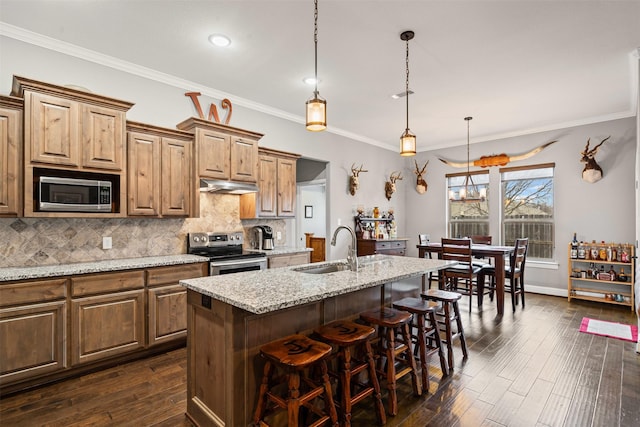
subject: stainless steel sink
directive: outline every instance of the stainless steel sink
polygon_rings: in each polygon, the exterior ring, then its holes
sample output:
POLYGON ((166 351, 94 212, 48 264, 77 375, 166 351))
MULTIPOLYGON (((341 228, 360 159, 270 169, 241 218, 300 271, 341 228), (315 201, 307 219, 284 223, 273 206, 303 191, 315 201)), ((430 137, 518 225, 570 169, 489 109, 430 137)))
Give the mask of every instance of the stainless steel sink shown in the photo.
POLYGON ((315 266, 309 266, 298 268, 292 270, 303 273, 312 274, 325 274, 342 271, 349 270, 349 266, 346 264, 337 263, 335 264, 326 264, 315 266))

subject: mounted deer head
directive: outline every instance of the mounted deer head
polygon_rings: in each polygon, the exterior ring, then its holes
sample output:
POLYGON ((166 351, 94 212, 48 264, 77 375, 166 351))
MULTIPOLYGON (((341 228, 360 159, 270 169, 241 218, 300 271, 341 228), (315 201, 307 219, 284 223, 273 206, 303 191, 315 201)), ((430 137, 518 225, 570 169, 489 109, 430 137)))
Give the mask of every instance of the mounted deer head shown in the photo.
POLYGON ((417 176, 416 187, 416 191, 420 194, 424 194, 427 190, 428 186, 426 182, 423 178, 423 174, 424 174, 429 161, 426 162, 422 169, 419 169, 418 165, 416 160, 414 158, 415 166, 415 170, 414 172, 417 176))
POLYGON ((387 199, 390 200, 392 195, 395 191, 396 190, 396 186, 395 184, 397 180, 402 180, 401 174, 399 171, 396 176, 396 172, 392 172, 390 176, 390 180, 386 182, 385 183, 385 194, 387 199))
POLYGON ((359 187, 359 183, 358 176, 360 172, 368 172, 368 170, 363 170, 363 165, 361 164, 360 168, 356 169, 355 167, 355 163, 353 163, 351 169, 352 175, 350 176, 349 185, 349 191, 352 196, 355 195, 356 192, 359 187))
POLYGON ((594 183, 600 180, 603 176, 603 172, 601 168, 595 160, 595 156, 597 152, 599 147, 606 141, 611 137, 609 136, 603 140, 597 145, 593 149, 589 150, 590 138, 588 140, 585 149, 581 153, 582 157, 580 161, 586 164, 582 172, 582 179, 590 183, 594 183))

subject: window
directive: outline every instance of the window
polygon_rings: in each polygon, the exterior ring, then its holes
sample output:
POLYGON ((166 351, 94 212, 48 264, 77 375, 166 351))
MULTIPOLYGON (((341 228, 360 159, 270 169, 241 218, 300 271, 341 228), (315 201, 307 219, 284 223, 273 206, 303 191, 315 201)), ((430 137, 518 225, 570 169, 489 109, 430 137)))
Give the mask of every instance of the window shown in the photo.
POLYGON ((447 174, 449 201, 448 207, 449 219, 448 236, 453 238, 460 237, 465 237, 473 235, 489 235, 489 171, 480 171, 469 173, 471 180, 467 183, 466 190, 468 196, 464 200, 460 198, 461 190, 465 188, 465 181, 467 177, 467 173, 447 174), (486 195, 486 199, 479 199, 479 192, 484 189, 486 195))
POLYGON ((555 164, 545 164, 526 167, 506 168, 500 169, 502 184, 502 244, 507 245, 514 245, 517 238, 522 237, 529 237, 528 258, 548 260, 553 259, 554 255, 554 186, 553 177, 555 164))

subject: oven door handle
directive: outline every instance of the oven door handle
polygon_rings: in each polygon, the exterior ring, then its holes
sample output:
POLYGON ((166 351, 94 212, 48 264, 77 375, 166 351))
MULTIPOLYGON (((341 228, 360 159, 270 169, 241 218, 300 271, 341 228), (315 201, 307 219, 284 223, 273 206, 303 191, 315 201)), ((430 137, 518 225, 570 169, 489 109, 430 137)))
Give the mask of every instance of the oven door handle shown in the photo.
POLYGON ((266 257, 262 257, 260 258, 253 258, 245 260, 240 260, 218 261, 218 260, 209 262, 211 266, 216 267, 233 266, 235 267, 244 265, 261 263, 266 262, 266 257))

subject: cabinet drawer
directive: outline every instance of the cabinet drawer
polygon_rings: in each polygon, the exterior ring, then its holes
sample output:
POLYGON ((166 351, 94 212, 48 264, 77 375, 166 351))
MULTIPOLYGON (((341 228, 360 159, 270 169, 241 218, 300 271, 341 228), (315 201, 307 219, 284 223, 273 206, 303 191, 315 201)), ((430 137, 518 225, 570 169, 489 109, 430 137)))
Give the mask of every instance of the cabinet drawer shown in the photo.
POLYGON ((72 284, 72 297, 129 290, 144 288, 144 271, 140 270, 138 271, 132 271, 91 275, 75 277, 71 278, 72 284))
POLYGON ((4 285, 0 285, 0 305, 2 307, 22 304, 37 303, 62 299, 66 298, 67 294, 67 279, 54 279, 52 280, 46 280, 28 281, 4 285))
POLYGON ((406 241, 392 241, 391 244, 391 248, 397 249, 402 248, 406 248, 406 241))
POLYGON ((376 250, 382 250, 391 248, 391 242, 386 241, 384 242, 378 241, 375 246, 376 248, 376 250))
POLYGON ((182 280, 201 277, 205 276, 207 267, 206 263, 198 263, 192 264, 175 266, 159 267, 147 270, 147 286, 154 286, 170 284, 175 284, 182 280))

